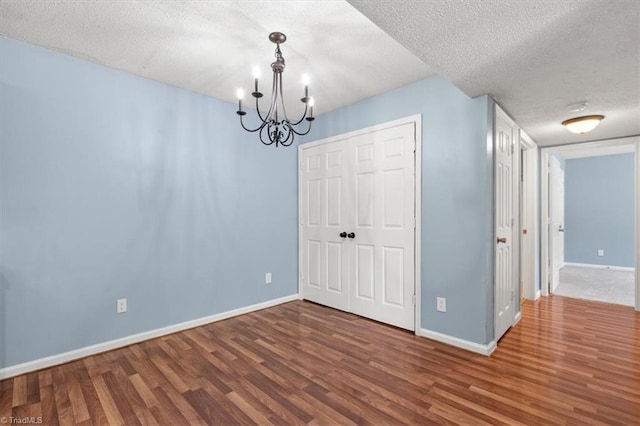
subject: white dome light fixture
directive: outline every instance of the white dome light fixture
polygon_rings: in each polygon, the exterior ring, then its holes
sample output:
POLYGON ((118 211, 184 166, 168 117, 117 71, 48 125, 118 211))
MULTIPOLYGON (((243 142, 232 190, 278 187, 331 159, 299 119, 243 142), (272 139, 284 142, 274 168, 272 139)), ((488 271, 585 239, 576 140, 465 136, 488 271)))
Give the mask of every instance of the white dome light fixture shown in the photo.
POLYGON ((602 119, 604 119, 604 115, 589 115, 585 116, 577 117, 563 121, 562 124, 571 132, 577 134, 583 134, 591 131, 597 127, 602 119))

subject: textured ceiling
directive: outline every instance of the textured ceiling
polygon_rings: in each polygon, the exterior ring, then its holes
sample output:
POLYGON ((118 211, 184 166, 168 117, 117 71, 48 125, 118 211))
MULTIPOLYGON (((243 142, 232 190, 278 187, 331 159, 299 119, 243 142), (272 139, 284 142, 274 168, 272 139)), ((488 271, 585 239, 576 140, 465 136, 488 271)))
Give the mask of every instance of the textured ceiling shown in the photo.
POLYGON ((273 31, 284 32, 289 38, 281 47, 286 63, 284 81, 288 112, 293 120, 295 111, 301 112, 301 103, 296 101, 303 96, 302 73, 308 73, 311 78, 311 92, 316 102, 315 113, 324 112, 432 75, 428 67, 345 1, 54 1, 14 1, 0 0, 0 34, 197 92, 234 102, 237 88, 243 86, 247 93, 253 90, 252 68, 259 65, 263 74, 261 91, 270 94, 271 78, 270 64, 274 59, 275 45, 268 40, 268 34, 273 31))
POLYGON ((271 31, 283 31, 290 39, 281 46, 288 65, 285 74, 285 98, 289 100, 301 97, 300 74, 310 73, 318 114, 423 78, 436 71, 473 97, 487 93, 497 100, 540 146, 544 146, 640 134, 640 0, 373 0, 203 1, 20 1, 0 0, 0 34, 232 102, 237 87, 251 88, 251 69, 258 64, 267 78, 274 47, 266 38, 271 31), (591 133, 575 136, 559 125, 564 119, 581 114, 603 114, 607 118, 591 133), (572 113, 567 105, 586 100, 590 104, 583 113, 572 113))
POLYGON ((393 1, 347 0, 355 7, 433 69, 473 97, 484 94, 490 94, 539 145, 552 145, 640 134, 640 0, 465 0, 393 1), (573 135, 559 124, 566 118, 587 114, 602 114, 607 117, 593 132, 583 135, 573 135), (569 104, 585 100, 589 102, 588 108, 581 113, 572 113, 569 104))

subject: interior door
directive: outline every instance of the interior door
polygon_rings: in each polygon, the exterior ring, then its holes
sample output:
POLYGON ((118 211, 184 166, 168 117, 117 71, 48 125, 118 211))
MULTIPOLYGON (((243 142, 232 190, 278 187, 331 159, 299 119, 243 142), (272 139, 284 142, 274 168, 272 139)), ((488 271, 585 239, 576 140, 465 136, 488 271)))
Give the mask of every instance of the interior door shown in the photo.
POLYGON ((495 257, 496 261, 495 274, 495 338, 496 342, 513 324, 515 319, 514 305, 515 301, 515 286, 513 270, 513 246, 514 242, 513 233, 514 218, 513 211, 514 173, 513 161, 515 125, 501 110, 497 109, 495 120, 495 212, 496 241, 495 257))
POLYGON ((551 274, 550 279, 550 292, 555 292, 560 280, 560 270, 564 264, 564 229, 563 225, 564 221, 564 174, 559 161, 555 156, 550 156, 550 186, 549 190, 550 200, 550 249, 550 270, 551 274))
POLYGON ((343 310, 349 310, 349 298, 346 280, 348 273, 348 261, 345 257, 344 248, 346 237, 344 233, 349 227, 345 221, 348 208, 345 192, 347 176, 346 177, 344 142, 338 142, 319 145, 301 151, 300 167, 301 179, 300 195, 302 200, 301 218, 302 245, 301 249, 302 281, 302 291, 305 299, 343 310))
POLYGON ((410 330, 415 329, 414 288, 414 225, 415 198, 414 183, 415 161, 414 157, 415 123, 410 123, 359 136, 349 141, 350 174, 354 179, 350 194, 355 203, 354 216, 355 221, 350 276, 351 311, 356 314, 410 330))

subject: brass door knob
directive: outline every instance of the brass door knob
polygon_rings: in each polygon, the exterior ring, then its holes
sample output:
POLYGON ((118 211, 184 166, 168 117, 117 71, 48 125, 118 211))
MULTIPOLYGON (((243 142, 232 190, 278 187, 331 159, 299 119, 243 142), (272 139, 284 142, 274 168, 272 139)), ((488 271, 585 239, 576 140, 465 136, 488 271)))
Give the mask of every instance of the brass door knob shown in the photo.
POLYGON ((497 239, 497 243, 507 243, 507 238, 505 237, 498 237, 497 239))

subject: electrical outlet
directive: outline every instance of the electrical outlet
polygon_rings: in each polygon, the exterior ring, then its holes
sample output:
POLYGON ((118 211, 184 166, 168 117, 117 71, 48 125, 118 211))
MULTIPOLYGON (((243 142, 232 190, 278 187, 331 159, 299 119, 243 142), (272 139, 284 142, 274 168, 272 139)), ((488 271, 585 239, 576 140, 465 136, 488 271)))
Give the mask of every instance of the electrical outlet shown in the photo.
POLYGON ((266 273, 265 276, 265 283, 268 284, 272 283, 272 274, 270 273, 266 273))
POLYGON ((117 302, 117 312, 118 314, 127 312, 127 299, 118 299, 117 302))
POLYGON ((602 249, 598 249, 597 254, 597 256, 602 257, 604 256, 604 250, 602 249))
POLYGON ((442 312, 446 312, 446 298, 441 297, 437 297, 437 311, 442 312))

